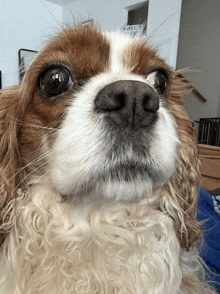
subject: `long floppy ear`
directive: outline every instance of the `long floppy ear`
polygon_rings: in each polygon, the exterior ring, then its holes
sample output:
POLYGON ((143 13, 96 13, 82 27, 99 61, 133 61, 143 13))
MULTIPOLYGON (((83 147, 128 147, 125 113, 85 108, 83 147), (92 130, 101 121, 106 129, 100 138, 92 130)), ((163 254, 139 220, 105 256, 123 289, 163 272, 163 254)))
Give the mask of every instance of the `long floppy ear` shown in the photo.
POLYGON ((1 245, 7 232, 4 225, 7 221, 8 216, 4 213, 4 209, 8 202, 15 197, 16 177, 16 173, 18 169, 19 148, 17 139, 18 129, 18 121, 21 116, 22 110, 20 106, 19 107, 20 86, 12 86, 14 87, 7 88, 0 91, 0 218, 0 245, 1 245))
POLYGON ((169 212, 173 218, 177 235, 180 240, 181 246, 184 250, 189 251, 199 242, 200 236, 203 230, 200 223, 196 220, 197 204, 199 189, 201 185, 201 178, 199 169, 200 163, 198 159, 197 146, 195 135, 195 131, 192 126, 192 122, 189 118, 183 106, 183 102, 181 98, 191 91, 191 86, 185 79, 180 77, 178 72, 174 75, 170 92, 170 98, 169 109, 175 118, 177 126, 177 130, 181 144, 178 150, 178 158, 176 164, 176 169, 174 174, 170 180, 165 184, 166 193, 169 199, 165 200, 164 206, 169 206, 169 212))

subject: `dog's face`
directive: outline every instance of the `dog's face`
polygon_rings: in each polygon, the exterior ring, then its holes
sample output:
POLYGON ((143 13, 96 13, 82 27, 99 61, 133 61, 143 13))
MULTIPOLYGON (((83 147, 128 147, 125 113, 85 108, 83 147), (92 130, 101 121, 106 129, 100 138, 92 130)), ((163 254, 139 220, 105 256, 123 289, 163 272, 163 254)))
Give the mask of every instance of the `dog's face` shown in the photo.
MULTIPOLYGON (((136 201, 151 194, 153 188, 163 186, 174 172, 179 142, 175 120, 169 109, 169 91, 172 74, 169 68, 143 40, 132 39, 128 36, 116 33, 101 33, 88 29, 79 29, 66 31, 48 45, 39 55, 33 63, 28 72, 23 83, 27 83, 30 79, 33 86, 31 90, 32 101, 28 105, 29 110, 24 119, 26 124, 31 122, 34 117, 42 127, 53 127, 55 131, 40 129, 32 130, 30 148, 42 146, 46 156, 42 161, 46 161, 45 171, 49 176, 55 189, 63 195, 82 196, 86 195, 93 199, 107 199, 127 202, 136 201)), ((20 132, 21 139, 30 130, 23 127, 20 132)))
POLYGON ((80 27, 65 30, 55 37, 39 52, 27 71, 21 85, 1 90, 0 117, 1 122, 0 133, 1 182, 0 199, 0 209, 6 208, 21 182, 24 188, 36 179, 49 182, 49 186, 64 197, 63 199, 81 199, 87 197, 93 201, 100 200, 126 203, 135 203, 142 199, 158 199, 157 205, 175 220, 176 231, 184 248, 189 249, 198 241, 200 229, 195 216, 197 196, 196 190, 200 179, 197 169, 197 153, 194 138, 194 131, 180 99, 185 92, 186 83, 178 77, 143 39, 133 38, 117 33, 102 33, 93 29, 80 27))

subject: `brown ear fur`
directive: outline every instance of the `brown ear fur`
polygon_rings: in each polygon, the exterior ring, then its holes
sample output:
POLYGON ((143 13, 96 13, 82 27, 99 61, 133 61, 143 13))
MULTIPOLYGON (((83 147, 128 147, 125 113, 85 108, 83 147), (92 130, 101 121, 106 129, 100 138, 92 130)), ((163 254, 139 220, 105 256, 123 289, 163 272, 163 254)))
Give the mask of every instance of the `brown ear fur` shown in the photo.
POLYGON ((6 233, 2 225, 3 221, 2 219, 4 218, 4 224, 7 220, 7 216, 4 212, 4 208, 9 201, 15 197, 16 177, 16 173, 18 170, 19 147, 17 139, 18 127, 18 121, 21 116, 22 110, 19 105, 20 86, 12 86, 14 87, 7 88, 0 91, 0 214, 0 245, 3 242, 5 233, 6 233))
POLYGON ((195 135, 195 131, 192 126, 192 122, 189 118, 183 106, 183 102, 180 97, 182 97, 190 92, 191 85, 185 80, 178 76, 179 72, 177 72, 172 82, 171 95, 171 100, 169 106, 170 110, 174 116, 177 124, 177 130, 181 144, 178 151, 179 158, 176 165, 176 171, 164 188, 165 188, 175 204, 178 208, 174 217, 177 236, 179 237, 182 248, 188 251, 192 249, 199 241, 200 236, 203 230, 200 223, 196 220, 197 203, 199 188, 201 185, 201 177, 199 169, 200 165, 198 158, 197 145, 195 135))

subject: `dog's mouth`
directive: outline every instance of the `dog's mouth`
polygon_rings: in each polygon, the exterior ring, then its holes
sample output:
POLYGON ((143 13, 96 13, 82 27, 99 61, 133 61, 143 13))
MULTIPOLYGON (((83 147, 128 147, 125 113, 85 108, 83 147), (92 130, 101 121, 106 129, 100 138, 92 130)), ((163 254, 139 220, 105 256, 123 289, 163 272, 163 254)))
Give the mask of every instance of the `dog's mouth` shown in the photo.
POLYGON ((133 162, 129 163, 123 163, 112 166, 108 169, 105 169, 103 173, 103 180, 106 181, 111 181, 118 182, 116 181, 132 182, 137 180, 138 179, 144 179, 149 173, 149 167, 145 165, 141 165, 137 163, 131 163, 133 162))

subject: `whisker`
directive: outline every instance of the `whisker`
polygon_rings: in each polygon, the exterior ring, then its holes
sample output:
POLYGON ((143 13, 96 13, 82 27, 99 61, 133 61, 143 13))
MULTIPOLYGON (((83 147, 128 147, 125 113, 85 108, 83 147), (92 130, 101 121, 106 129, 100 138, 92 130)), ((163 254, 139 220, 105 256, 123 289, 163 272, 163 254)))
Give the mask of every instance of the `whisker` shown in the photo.
MULTIPOLYGON (((48 150, 48 151, 41 155, 35 159, 33 160, 29 163, 20 169, 11 177, 6 181, 2 187, 2 188, 6 185, 15 177, 20 173, 26 168, 45 158, 49 155, 55 151, 53 150, 48 150)), ((17 185, 19 186, 22 182, 23 180, 17 185)), ((46 164, 46 163, 47 162, 43 163, 46 164)))
POLYGON ((40 165, 34 169, 23 178, 16 186, 12 192, 10 196, 11 197, 13 195, 17 188, 19 188, 19 187, 25 179, 29 177, 31 174, 39 169, 43 166, 47 164, 45 161, 44 163, 40 165))
POLYGON ((177 13, 181 10, 179 9, 176 11, 163 21, 148 37, 147 35, 147 40, 148 40, 153 37, 155 32, 159 30, 165 23, 177 13))
POLYGON ((50 10, 42 0, 40 0, 41 2, 49 12, 52 16, 60 28, 60 24, 59 23, 53 14, 50 10))
POLYGON ((158 47, 159 45, 159 47, 168 43, 176 39, 177 38, 178 38, 177 34, 176 36, 174 36, 162 41, 161 43, 157 44, 158 47))
POLYGON ((19 124, 22 125, 29 126, 35 128, 43 129, 50 130, 58 130, 55 128, 49 127, 39 126, 41 125, 36 125, 28 123, 22 122, 20 120, 19 124))
MULTIPOLYGON (((35 128, 40 128, 48 130, 57 130, 57 128, 50 127, 46 127, 42 126, 29 123, 27 123, 18 119, 15 120, 17 121, 13 123, 19 123, 17 124, 22 125, 29 126, 35 128)), ((13 117, 9 115, 7 115, 10 117, 13 117)))

